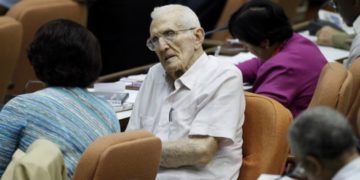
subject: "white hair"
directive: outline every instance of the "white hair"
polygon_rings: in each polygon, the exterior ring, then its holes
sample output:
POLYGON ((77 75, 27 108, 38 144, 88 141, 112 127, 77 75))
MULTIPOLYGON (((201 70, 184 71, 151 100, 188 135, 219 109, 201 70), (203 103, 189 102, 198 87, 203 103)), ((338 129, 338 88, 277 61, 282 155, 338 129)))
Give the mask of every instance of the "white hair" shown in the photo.
POLYGON ((301 158, 305 158, 307 155, 311 155, 321 160, 329 160, 336 161, 345 153, 355 149, 356 139, 350 124, 346 118, 338 112, 330 108, 322 106, 308 109, 300 114, 293 122, 289 131, 289 136, 290 144, 294 153, 301 158))
POLYGON ((201 27, 200 22, 197 16, 189 7, 177 4, 169 4, 171 5, 167 5, 159 7, 155 7, 151 14, 151 17, 153 20, 159 18, 166 16, 172 16, 176 17, 176 20, 179 25, 185 27, 183 28, 188 28, 201 27))

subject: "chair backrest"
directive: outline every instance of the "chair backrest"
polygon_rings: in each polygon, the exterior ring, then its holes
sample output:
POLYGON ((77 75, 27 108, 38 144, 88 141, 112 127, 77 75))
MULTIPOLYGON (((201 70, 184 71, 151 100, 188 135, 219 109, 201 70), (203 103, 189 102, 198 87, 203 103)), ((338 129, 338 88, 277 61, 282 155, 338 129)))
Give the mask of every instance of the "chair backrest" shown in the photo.
POLYGON ((47 22, 58 18, 69 19, 84 25, 86 24, 87 12, 86 6, 70 0, 24 0, 26 1, 21 1, 10 8, 6 15, 14 18, 22 24, 24 29, 20 55, 14 74, 12 78, 15 87, 8 91, 12 94, 18 94, 23 92, 25 85, 27 81, 37 79, 33 70, 27 58, 27 50, 29 45, 32 40, 34 35, 38 28, 47 22))
POLYGON ((19 22, 12 18, 3 16, 0 19, 0 43, 1 41, 0 50, 0 78, 0 104, 4 103, 4 99, 7 89, 11 82, 12 77, 16 64, 18 61, 21 43, 22 37, 22 26, 19 22))
POLYGON ((359 56, 349 68, 350 73, 352 74, 353 80, 352 97, 351 95, 352 103, 351 105, 350 103, 350 107, 347 117, 351 124, 354 129, 354 133, 355 131, 358 136, 360 135, 359 129, 357 127, 356 123, 358 116, 357 117, 360 107, 360 58, 359 56))
POLYGON ((353 78, 350 72, 345 69, 342 64, 336 62, 332 62, 325 65, 322 70, 313 96, 311 101, 308 107, 323 106, 328 106, 335 109, 340 112, 346 115, 349 109, 350 105, 352 101, 351 99, 353 84, 353 78))
POLYGON ((118 133, 102 137, 98 139, 89 146, 83 154, 76 169, 73 179, 76 180, 97 180, 120 179, 155 179, 159 166, 161 151, 161 140, 147 131, 140 130, 138 131, 133 131, 121 133, 118 133))
POLYGON ((243 138, 244 142, 243 147, 243 163, 240 170, 239 180, 257 179, 261 173, 280 174, 282 171, 289 153, 289 147, 287 139, 288 128, 292 120, 292 115, 289 110, 276 101, 268 97, 262 95, 258 95, 253 93, 245 92, 246 105, 245 114, 245 121, 243 127, 243 138))
POLYGON ((12 179, 21 180, 36 180, 40 179, 53 180, 67 180, 66 169, 64 162, 64 158, 59 147, 55 144, 45 139, 38 139, 31 144, 28 148, 26 152, 24 152, 19 149, 14 153, 12 160, 5 171, 1 179, 4 180, 14 180, 12 179))

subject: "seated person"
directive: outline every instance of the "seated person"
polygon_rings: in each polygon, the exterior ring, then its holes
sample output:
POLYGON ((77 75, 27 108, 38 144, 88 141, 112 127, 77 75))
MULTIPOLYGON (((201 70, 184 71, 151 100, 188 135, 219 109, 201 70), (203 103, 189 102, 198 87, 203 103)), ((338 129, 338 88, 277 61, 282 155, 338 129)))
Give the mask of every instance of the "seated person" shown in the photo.
POLYGON ((349 57, 344 63, 345 67, 350 67, 354 60, 360 57, 360 5, 360 0, 336 0, 334 4, 334 5, 336 9, 342 17, 345 23, 349 26, 353 26, 353 27, 355 31, 355 36, 353 39, 350 49, 349 57))
POLYGON ((39 138, 46 139, 58 145, 63 153, 68 178, 71 179, 81 156, 90 143, 101 136, 121 131, 120 130, 119 123, 111 106, 104 100, 87 91, 86 88, 97 79, 101 69, 101 64, 100 47, 95 37, 84 27, 74 22, 67 20, 54 20, 42 26, 36 33, 33 41, 30 45, 28 53, 28 57, 37 77, 49 86, 45 89, 29 94, 20 95, 14 98, 5 105, 0 113, 0 177, 10 161, 13 154, 18 148, 25 152, 30 144, 39 138))
POLYGON ((316 33, 317 39, 317 43, 320 45, 330 46, 346 50, 350 50, 350 47, 354 37, 355 37, 355 34, 348 34, 344 32, 342 32, 332 27, 328 26, 324 26, 316 33))
POLYGON ((319 180, 323 179, 342 180, 351 180, 360 179, 360 159, 356 149, 356 139, 351 127, 346 118, 336 111, 329 108, 321 107, 317 107, 305 111, 298 116, 290 128, 289 135, 289 139, 292 152, 298 161, 298 169, 303 169, 308 180, 319 180))
MULTIPOLYGON (((337 28, 330 25, 326 25, 322 27, 316 32, 317 39, 317 43, 321 45, 330 46, 346 50, 350 50, 351 45, 354 38, 356 34, 349 34, 340 30, 337 28)), ((327 7, 329 7, 325 10, 339 11, 335 8, 337 8, 337 3, 334 1, 328 1, 322 6, 327 7)), ((337 18, 335 18, 334 22, 336 22, 337 18)), ((341 19, 340 22, 342 21, 341 19)))
POLYGON ((231 64, 217 59, 204 53, 202 46, 204 39, 204 32, 195 13, 190 8, 180 5, 166 5, 155 9, 151 14, 152 20, 150 27, 150 37, 147 42, 148 48, 156 53, 160 61, 150 69, 137 97, 128 125, 126 130, 144 129, 153 133, 162 140, 162 155, 157 179, 237 179, 242 161, 242 127, 244 120, 245 99, 242 87, 242 77, 240 72, 231 64))
POLYGON ((267 96, 276 100, 289 109, 292 113, 294 117, 307 107, 310 102, 317 84, 320 73, 323 67, 327 62, 325 58, 315 44, 298 34, 294 33, 283 10, 276 4, 268 0, 253 0, 246 3, 238 10, 233 14, 229 22, 229 29, 232 36, 239 39, 247 49, 257 57, 247 61, 237 64, 243 75, 244 81, 253 84, 253 92, 267 96))

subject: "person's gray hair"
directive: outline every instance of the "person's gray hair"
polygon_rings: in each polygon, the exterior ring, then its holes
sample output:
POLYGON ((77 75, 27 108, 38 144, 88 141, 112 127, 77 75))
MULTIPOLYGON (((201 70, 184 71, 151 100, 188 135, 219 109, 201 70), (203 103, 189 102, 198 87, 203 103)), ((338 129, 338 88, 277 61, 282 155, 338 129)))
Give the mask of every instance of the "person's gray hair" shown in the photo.
POLYGON ((159 7, 155 7, 151 14, 151 17, 153 20, 165 16, 173 15, 172 16, 176 17, 176 20, 182 28, 192 28, 201 27, 200 22, 197 16, 189 7, 177 4, 169 4, 171 5, 167 5, 159 7))
POLYGON ((305 111, 296 118, 290 128, 289 137, 291 148, 294 154, 300 158, 303 158, 309 155, 325 161, 340 158, 343 153, 355 148, 356 143, 356 139, 352 129, 346 118, 341 114, 332 109, 325 107, 317 107, 305 111))

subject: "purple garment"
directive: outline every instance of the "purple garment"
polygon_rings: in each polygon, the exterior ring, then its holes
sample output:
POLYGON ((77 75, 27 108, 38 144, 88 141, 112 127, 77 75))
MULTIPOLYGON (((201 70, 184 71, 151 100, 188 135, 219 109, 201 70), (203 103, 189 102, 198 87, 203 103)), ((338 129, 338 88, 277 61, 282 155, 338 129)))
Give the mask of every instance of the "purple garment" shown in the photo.
POLYGON ((323 67, 327 62, 325 58, 315 44, 295 32, 291 38, 290 38, 279 52, 264 62, 257 58, 252 59, 238 64, 237 67, 242 71, 244 82, 248 82, 253 84, 253 92, 267 96, 276 100, 289 109, 295 117, 308 106, 314 93, 320 73, 323 67))

